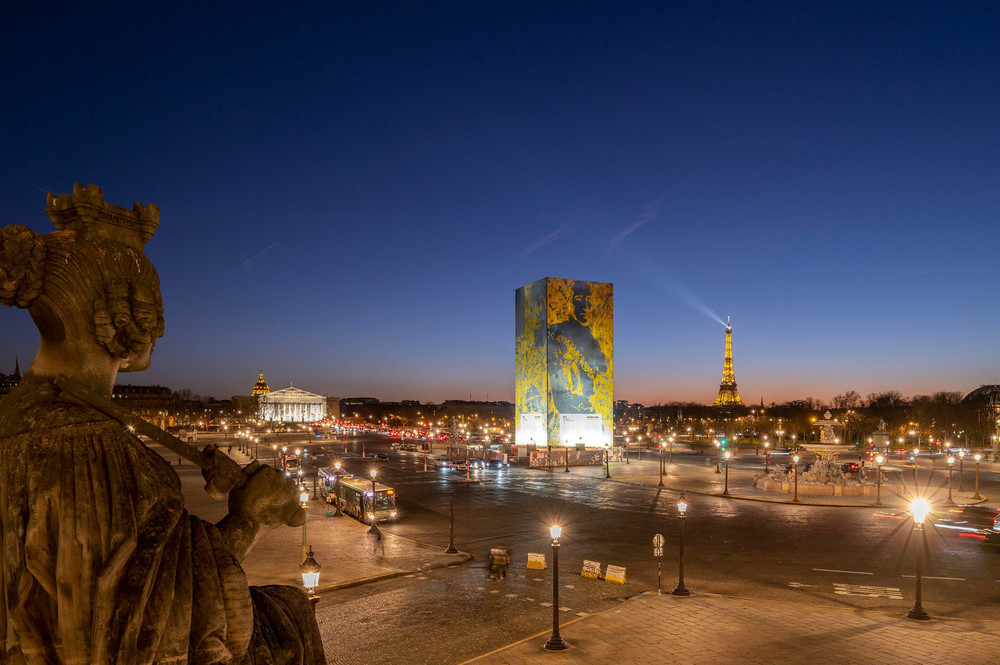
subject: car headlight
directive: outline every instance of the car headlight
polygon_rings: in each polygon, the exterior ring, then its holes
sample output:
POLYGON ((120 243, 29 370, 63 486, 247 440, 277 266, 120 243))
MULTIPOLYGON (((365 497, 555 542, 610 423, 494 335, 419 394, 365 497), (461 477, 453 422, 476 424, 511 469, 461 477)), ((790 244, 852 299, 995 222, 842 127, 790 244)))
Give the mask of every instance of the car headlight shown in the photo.
POLYGON ((391 513, 391 517, 394 518, 396 517, 397 513, 396 511, 392 511, 391 513))

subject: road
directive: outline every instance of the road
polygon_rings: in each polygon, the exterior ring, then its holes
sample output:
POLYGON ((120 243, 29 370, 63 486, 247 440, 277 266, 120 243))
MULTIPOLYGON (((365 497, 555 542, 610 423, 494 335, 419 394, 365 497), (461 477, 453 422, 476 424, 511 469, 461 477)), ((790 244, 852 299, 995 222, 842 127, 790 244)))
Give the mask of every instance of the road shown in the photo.
MULTIPOLYGON (((374 452, 389 452, 390 462, 378 464, 380 481, 397 488, 401 520, 382 529, 428 544, 448 545, 449 493, 454 493, 456 546, 474 555, 469 564, 326 594, 317 611, 328 649, 339 662, 380 663, 459 662, 544 630, 551 625, 552 582, 549 571, 525 568, 528 552, 551 555, 547 526, 557 522, 563 529, 560 553, 560 608, 564 621, 610 608, 621 599, 657 587, 657 560, 651 555, 653 534, 665 535, 662 586, 668 592, 676 583, 679 524, 675 492, 561 472, 515 468, 471 473, 473 482, 466 482, 464 471, 423 471, 423 453, 392 452, 387 438, 363 434, 344 443, 315 442, 310 448, 322 463, 337 457, 349 472, 367 475, 374 452), (491 545, 510 546, 515 561, 507 581, 489 581, 485 565, 491 545), (626 584, 580 577, 584 559, 626 567, 626 584), (368 457, 360 458, 362 440, 368 457)), ((692 592, 861 608, 899 615, 913 604, 914 547, 926 536, 922 603, 935 617, 1000 618, 1000 553, 980 542, 931 525, 920 535, 905 514, 886 510, 786 505, 690 494, 685 531, 685 582, 692 592)), ((981 473, 983 490, 1000 496, 996 478, 981 473)), ((698 454, 674 455, 674 460, 703 466, 707 459, 698 454)), ((917 469, 925 483, 936 470, 917 469)), ((760 462, 738 457, 735 465, 760 462)))
MULTIPOLYGON (((552 557, 547 528, 554 522, 563 527, 560 552, 560 615, 566 620, 612 608, 621 599, 657 587, 657 561, 652 555, 652 535, 662 532, 666 541, 662 563, 662 587, 666 593, 676 584, 679 523, 676 492, 563 472, 517 468, 473 472, 468 483, 464 471, 423 471, 423 453, 390 451, 390 439, 365 433, 343 442, 301 441, 323 467, 339 458, 349 472, 367 476, 374 452, 388 452, 391 461, 377 465, 380 481, 397 489, 401 519, 382 530, 444 548, 449 542, 449 493, 454 493, 456 546, 474 557, 468 564, 325 594, 317 610, 327 649, 337 663, 388 663, 459 662, 545 630, 551 623, 551 571, 525 568, 528 552, 552 557), (491 545, 510 546, 514 563, 506 581, 488 581, 486 562, 491 545), (580 577, 584 559, 626 567, 626 584, 580 577)), ((922 605, 936 617, 1000 619, 1000 552, 955 531, 930 525, 921 535, 900 511, 859 508, 804 506, 740 500, 691 493, 685 528, 685 582, 691 592, 869 609, 898 617, 913 604, 915 546, 926 536, 922 605)), ((946 484, 946 473, 927 464, 916 470, 921 484, 946 484)), ((674 463, 702 466, 714 464, 714 458, 694 453, 674 453, 674 463)), ((1000 497, 1000 486, 992 473, 980 474, 984 494, 1000 497)), ((751 455, 734 458, 733 468, 759 466, 762 460, 751 455)), ((890 472, 914 474, 897 460, 886 463, 890 472)), ((964 482, 972 483, 969 468, 964 482)))

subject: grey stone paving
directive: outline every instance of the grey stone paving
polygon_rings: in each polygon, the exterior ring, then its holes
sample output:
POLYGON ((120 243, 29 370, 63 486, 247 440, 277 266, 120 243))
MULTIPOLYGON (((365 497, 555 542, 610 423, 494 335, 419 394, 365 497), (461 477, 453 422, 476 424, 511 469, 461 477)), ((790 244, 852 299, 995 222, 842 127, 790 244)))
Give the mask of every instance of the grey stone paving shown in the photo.
POLYGON ((559 631, 571 648, 562 652, 548 652, 542 648, 549 630, 503 649, 465 662, 481 665, 528 665, 538 663, 681 663, 686 665, 730 663, 841 664, 876 662, 887 665, 966 665, 996 663, 1000 652, 1000 622, 953 620, 912 621, 898 614, 696 594, 686 598, 653 593, 632 598, 611 610, 563 624, 559 631))

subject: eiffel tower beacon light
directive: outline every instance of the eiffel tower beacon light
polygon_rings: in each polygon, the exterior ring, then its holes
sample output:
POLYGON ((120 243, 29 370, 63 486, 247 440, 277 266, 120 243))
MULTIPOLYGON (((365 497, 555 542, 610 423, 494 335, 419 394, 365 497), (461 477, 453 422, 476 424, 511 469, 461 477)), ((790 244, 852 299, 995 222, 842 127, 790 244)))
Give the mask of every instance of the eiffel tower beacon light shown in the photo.
POLYGON ((742 403, 735 380, 733 367, 732 352, 732 328, 729 317, 727 317, 725 352, 723 374, 720 388, 714 403, 715 406, 740 406, 742 403))

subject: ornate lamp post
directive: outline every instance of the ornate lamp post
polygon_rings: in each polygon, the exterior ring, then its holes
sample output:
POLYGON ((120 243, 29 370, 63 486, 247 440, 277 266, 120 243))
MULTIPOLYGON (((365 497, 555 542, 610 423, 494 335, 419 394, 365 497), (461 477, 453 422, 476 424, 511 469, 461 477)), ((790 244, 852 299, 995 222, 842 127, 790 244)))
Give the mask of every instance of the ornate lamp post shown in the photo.
POLYGON ((630 437, 626 436, 625 439, 625 462, 627 465, 630 464, 629 457, 629 449, 630 437))
POLYGON ((795 454, 793 457, 794 484, 794 491, 793 502, 799 502, 797 490, 798 485, 797 482, 797 471, 798 467, 799 455, 795 454))
POLYGON ((982 456, 979 452, 973 455, 976 462, 975 481, 975 492, 972 499, 977 500, 982 500, 985 498, 980 495, 979 490, 979 467, 982 456))
POLYGON ((273 458, 275 467, 277 467, 278 463, 277 452, 277 448, 278 448, 277 444, 272 444, 273 454, 273 458))
POLYGON ((955 505, 952 496, 952 474, 953 470, 954 458, 952 455, 949 455, 946 460, 948 469, 948 474, 949 479, 948 488, 948 505, 955 505))
POLYGON ((341 462, 335 462, 334 489, 334 516, 341 516, 339 496, 339 477, 341 469, 341 462))
POLYGON ((556 651, 568 649, 568 645, 562 638, 559 631, 559 612, 558 589, 559 585, 558 578, 558 553, 560 545, 559 540, 561 533, 561 528, 554 525, 550 527, 551 542, 553 561, 553 628, 550 636, 544 645, 544 649, 556 651))
POLYGON ((663 454, 665 446, 665 443, 661 441, 659 448, 660 448, 659 471, 659 480, 658 487, 662 488, 666 486, 663 484, 664 463, 664 459, 663 454))
POLYGON ((770 442, 765 441, 764 445, 765 449, 765 468, 764 470, 766 475, 768 472, 769 459, 770 451, 770 442))
MULTIPOLYGON (((307 519, 304 519, 302 526, 302 558, 304 561, 307 557, 308 546, 307 543, 307 519)), ((309 494, 305 488, 300 486, 299 491, 300 491, 299 496, 300 505, 303 509, 308 508, 309 494)))
POLYGON ((921 578, 922 552, 926 543, 926 537, 923 524, 930 507, 926 500, 917 498, 911 504, 911 510, 915 529, 921 532, 921 541, 917 544, 915 586, 915 601, 913 607, 905 614, 909 618, 919 620, 927 620, 931 618, 921 605, 921 578))
POLYGON ((314 606, 318 601, 318 596, 315 591, 319 584, 319 578, 321 566, 316 560, 310 544, 304 561, 299 566, 300 572, 305 590, 314 606))
POLYGON ((876 472, 877 482, 877 495, 875 505, 881 505, 880 494, 882 477, 881 466, 885 458, 880 454, 875 457, 875 459, 877 466, 876 472))
POLYGON ((721 466, 720 462, 721 454, 721 443, 717 438, 714 442, 716 449, 716 468, 715 473, 721 473, 721 466))
POLYGON ((730 494, 728 490, 728 476, 729 460, 731 456, 731 452, 727 450, 724 454, 725 462, 725 479, 724 490, 723 495, 727 496, 730 494))
POLYGON ((605 442, 604 444, 606 463, 606 478, 610 478, 610 470, 609 457, 610 445, 605 442))
POLYGON ((914 481, 916 485, 918 482, 917 471, 918 467, 918 463, 919 447, 915 447, 914 450, 914 481))
POLYGON ((671 593, 677 596, 689 596, 690 592, 686 587, 684 583, 684 538, 686 514, 687 504, 685 494, 682 492, 677 502, 678 513, 680 520, 679 559, 678 578, 678 583, 671 593))
POLYGON ((959 450, 959 484, 958 491, 964 491, 963 482, 963 466, 965 454, 965 450, 959 450))
POLYGON ((450 510, 449 527, 449 534, 450 542, 448 547, 446 548, 445 553, 452 554, 457 554, 458 550, 454 542, 454 491, 449 491, 449 506, 450 510))
POLYGON ((371 469, 370 474, 372 485, 372 493, 370 506, 371 512, 371 525, 368 532, 380 536, 380 530, 377 525, 375 507, 376 483, 377 469, 371 469))

